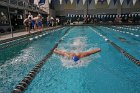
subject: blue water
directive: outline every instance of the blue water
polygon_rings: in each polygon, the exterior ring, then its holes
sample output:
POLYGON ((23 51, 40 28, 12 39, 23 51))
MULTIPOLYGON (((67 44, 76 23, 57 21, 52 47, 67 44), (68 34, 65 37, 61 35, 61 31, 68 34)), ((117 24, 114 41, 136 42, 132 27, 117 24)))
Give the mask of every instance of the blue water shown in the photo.
MULTIPOLYGON (((50 51, 58 40, 62 37, 64 33, 67 28, 66 29, 56 30, 55 32, 46 34, 46 35, 37 39, 35 39, 32 41, 25 42, 18 44, 18 45, 3 49, 4 50, 0 50, 0 93, 10 93, 14 88, 29 72, 46 54, 50 51), (56 34, 57 34, 57 37, 53 36, 56 34)), ((31 37, 34 38, 36 37, 31 37)))
POLYGON ((75 27, 70 30, 70 32, 63 37, 63 42, 59 43, 58 49, 61 49, 67 51, 74 51, 76 52, 89 50, 95 48, 99 47, 103 50, 101 52, 91 56, 81 59, 78 64, 74 64, 74 62, 70 59, 65 58, 55 54, 53 54, 51 58, 45 64, 40 72, 30 85, 25 93, 139 93, 140 91, 140 80, 139 82, 140 74, 140 68, 132 62, 130 61, 119 52, 102 38, 94 32, 92 28, 90 27, 84 26, 86 27, 75 27))
MULTIPOLYGON (((121 43, 115 36, 117 34, 121 37, 125 35, 119 33, 111 30, 114 29, 113 25, 108 27, 110 28, 111 31, 109 31, 102 26, 91 27, 87 26, 74 26, 76 27, 71 27, 70 31, 64 36, 63 35, 67 28, 67 26, 65 29, 53 32, 45 36, 30 42, 24 42, 19 45, 8 48, 0 52, 0 93, 9 93, 23 78, 50 50, 61 37, 64 40, 59 44, 58 49, 73 52, 78 52, 90 50, 99 47, 102 51, 99 53, 83 58, 76 64, 70 59, 54 54, 49 59, 24 93, 140 93, 140 80, 139 82, 140 75, 140 68, 135 64, 129 60, 119 52, 103 38, 94 32, 96 31, 105 36, 126 50, 130 48, 126 46, 124 42, 121 43)), ((131 55, 134 52, 129 51, 131 55)), ((136 38, 135 42, 140 39, 136 38)), ((138 51, 138 47, 134 45, 138 51)), ((138 58, 140 56, 134 55, 138 58)), ((128 38, 130 37, 124 36, 128 38)))
POLYGON ((122 26, 118 27, 120 26, 117 27, 113 26, 109 27, 100 26, 96 27, 96 30, 100 32, 101 33, 106 36, 114 42, 125 50, 136 58, 140 60, 140 49, 139 49, 140 47, 140 26, 122 26), (118 38, 122 38, 126 40, 122 41, 118 38), (139 36, 137 36, 138 34, 139 36), (119 31, 116 31, 117 30, 119 31))

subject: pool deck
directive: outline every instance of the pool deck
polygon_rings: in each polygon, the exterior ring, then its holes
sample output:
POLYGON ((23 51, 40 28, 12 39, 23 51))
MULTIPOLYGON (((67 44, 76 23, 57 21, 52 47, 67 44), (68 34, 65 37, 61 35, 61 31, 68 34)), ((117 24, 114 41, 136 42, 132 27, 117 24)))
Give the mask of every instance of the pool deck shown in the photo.
MULTIPOLYGON (((20 31, 22 32, 13 33, 13 38, 20 37, 20 36, 29 35, 29 32, 25 31, 20 31)), ((8 34, 4 35, 1 35, 0 38, 0 42, 7 40, 13 39, 12 38, 12 34, 8 34)), ((62 26, 54 26, 56 27, 52 27, 44 28, 43 31, 53 29, 60 27, 62 26)), ((31 29, 30 34, 32 34, 37 33, 42 31, 36 30, 32 30, 31 29)))

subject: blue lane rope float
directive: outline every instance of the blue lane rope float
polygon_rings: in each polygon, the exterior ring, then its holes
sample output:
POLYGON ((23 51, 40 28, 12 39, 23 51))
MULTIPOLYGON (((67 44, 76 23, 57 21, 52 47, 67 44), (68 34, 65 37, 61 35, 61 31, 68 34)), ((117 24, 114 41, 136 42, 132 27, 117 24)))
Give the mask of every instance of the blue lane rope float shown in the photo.
MULTIPOLYGON (((51 57, 55 48, 57 48, 57 47, 60 43, 62 40, 62 38, 61 38, 50 51, 36 66, 26 75, 28 76, 25 76, 23 80, 19 83, 11 93, 23 93, 27 88, 35 77, 45 63, 46 63, 47 59, 51 57)), ((69 33, 67 32, 71 29, 69 27, 65 32, 63 36, 62 37, 67 33, 69 33)))

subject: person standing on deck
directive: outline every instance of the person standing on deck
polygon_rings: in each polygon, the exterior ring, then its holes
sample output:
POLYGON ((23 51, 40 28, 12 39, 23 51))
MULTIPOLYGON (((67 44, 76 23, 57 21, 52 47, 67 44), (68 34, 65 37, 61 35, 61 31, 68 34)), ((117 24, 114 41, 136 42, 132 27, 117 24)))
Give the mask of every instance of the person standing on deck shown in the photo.
POLYGON ((33 19, 33 15, 29 12, 28 18, 31 19, 30 29, 34 29, 35 21, 33 19))
POLYGON ((43 27, 42 21, 42 17, 39 13, 36 18, 35 16, 33 19, 35 22, 34 28, 37 29, 39 29, 41 32, 43 27))
POLYGON ((24 26, 25 26, 25 30, 30 33, 30 29, 31 19, 30 19, 27 17, 26 17, 23 22, 24 26))

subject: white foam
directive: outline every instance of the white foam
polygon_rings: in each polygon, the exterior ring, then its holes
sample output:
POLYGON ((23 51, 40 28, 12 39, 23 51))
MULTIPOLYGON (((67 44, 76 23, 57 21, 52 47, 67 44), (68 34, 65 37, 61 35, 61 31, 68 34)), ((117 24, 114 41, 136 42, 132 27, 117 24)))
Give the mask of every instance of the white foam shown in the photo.
POLYGON ((38 39, 38 36, 35 36, 35 39, 38 39))
POLYGON ((109 40, 107 39, 106 37, 105 41, 109 40))
POLYGON ((32 39, 34 38, 29 38, 30 41, 34 40, 32 39))
POLYGON ((76 68, 86 66, 92 61, 93 61, 97 58, 101 57, 99 56, 101 55, 97 54, 91 57, 90 56, 88 57, 82 58, 78 61, 76 63, 71 59, 69 59, 65 57, 60 57, 59 55, 60 61, 61 59, 62 66, 66 67, 67 68, 76 68))
POLYGON ((131 35, 134 35, 132 32, 131 35))
POLYGON ((137 37, 139 37, 139 35, 134 35, 137 37))

